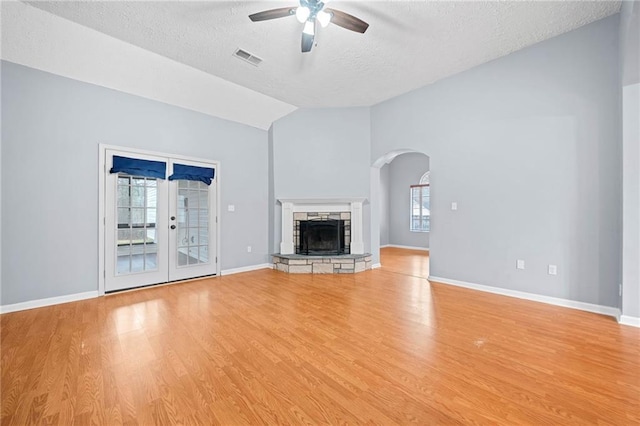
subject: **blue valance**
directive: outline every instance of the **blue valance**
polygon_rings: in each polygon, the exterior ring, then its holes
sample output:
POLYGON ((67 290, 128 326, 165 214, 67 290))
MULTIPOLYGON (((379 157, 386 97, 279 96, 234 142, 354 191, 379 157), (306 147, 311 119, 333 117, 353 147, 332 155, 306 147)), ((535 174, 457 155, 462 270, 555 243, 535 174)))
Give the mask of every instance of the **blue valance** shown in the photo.
POLYGON ((203 182, 208 185, 211 185, 213 179, 216 171, 212 168, 207 168, 203 167, 193 166, 178 164, 173 164, 173 174, 169 176, 169 180, 184 180, 199 181, 203 182))
POLYGON ((117 173, 122 172, 130 175, 157 178, 162 179, 166 179, 166 163, 159 161, 144 160, 118 156, 113 155, 113 166, 110 170, 110 173, 117 173))

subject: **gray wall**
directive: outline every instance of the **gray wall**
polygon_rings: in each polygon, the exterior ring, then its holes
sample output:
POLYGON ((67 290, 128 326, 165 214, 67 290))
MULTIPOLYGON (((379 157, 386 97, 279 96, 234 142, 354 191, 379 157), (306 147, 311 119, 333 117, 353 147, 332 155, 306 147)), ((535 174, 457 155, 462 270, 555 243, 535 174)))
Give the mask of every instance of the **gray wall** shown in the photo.
POLYGON ((623 291, 622 298, 622 315, 640 318, 640 108, 640 72, 638 52, 640 48, 640 2, 623 2, 621 11, 620 34, 620 52, 622 95, 623 158, 622 166, 623 176, 623 241, 622 274, 623 291))
POLYGON ((380 246, 385 246, 390 244, 390 199, 390 164, 385 164, 380 170, 379 176, 380 182, 380 199, 379 197, 380 205, 379 225, 380 231, 380 246))
POLYGON ((418 183, 423 174, 429 170, 429 159, 426 155, 415 153, 408 153, 397 156, 389 165, 389 202, 390 206, 389 225, 389 244, 423 248, 429 248, 429 233, 415 232, 410 232, 410 186, 418 183))
MULTIPOLYGON (((300 109, 274 123, 272 127, 273 141, 274 201, 282 198, 326 198, 369 197, 370 162, 370 108, 340 108, 338 109, 300 109)), ((275 231, 274 252, 279 252, 279 245, 281 241, 281 207, 277 204, 273 226, 275 231)), ((370 213, 369 202, 363 206, 363 220, 365 228, 365 251, 370 249, 369 217, 370 213)))
POLYGON ((415 150, 429 155, 431 162, 432 206, 433 223, 430 236, 431 274, 435 276, 609 306, 617 306, 621 248, 620 100, 618 66, 618 19, 617 15, 546 41, 378 105, 372 108, 372 162, 391 151, 402 148, 415 150), (558 276, 547 275, 547 264, 558 265, 558 276), (516 259, 526 260, 526 270, 515 270, 516 259), (458 202, 458 211, 449 210, 452 201, 458 202))
POLYGON ((98 272, 98 144, 103 143, 221 161, 221 265, 223 270, 267 262, 267 207, 268 187, 267 132, 205 115, 2 61, 2 301, 2 305, 97 290, 98 272), (228 203, 236 206, 235 212, 226 212, 228 203), (247 253, 247 245, 252 245, 253 253, 247 253))

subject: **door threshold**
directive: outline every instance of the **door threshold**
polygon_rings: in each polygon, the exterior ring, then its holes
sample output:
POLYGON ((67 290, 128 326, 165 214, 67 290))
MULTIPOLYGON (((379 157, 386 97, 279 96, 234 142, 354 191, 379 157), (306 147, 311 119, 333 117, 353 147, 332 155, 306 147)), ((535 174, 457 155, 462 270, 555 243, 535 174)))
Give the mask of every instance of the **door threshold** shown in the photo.
POLYGON ((105 295, 110 295, 139 290, 152 288, 153 287, 158 287, 180 283, 185 283, 207 279, 217 277, 217 274, 209 274, 211 275, 206 275, 185 279, 146 285, 141 286, 132 288, 123 289, 107 291, 106 290, 105 295))

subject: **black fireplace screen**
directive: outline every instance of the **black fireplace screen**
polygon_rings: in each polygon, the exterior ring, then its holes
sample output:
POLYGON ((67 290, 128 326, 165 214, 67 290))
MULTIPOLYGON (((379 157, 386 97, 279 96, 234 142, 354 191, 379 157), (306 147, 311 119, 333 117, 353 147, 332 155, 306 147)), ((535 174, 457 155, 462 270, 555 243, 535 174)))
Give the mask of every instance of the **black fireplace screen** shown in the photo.
POLYGON ((299 238, 296 247, 296 254, 312 255, 343 254, 348 254, 348 247, 345 247, 345 220, 325 219, 327 220, 306 220, 296 221, 296 226, 299 232, 299 238))

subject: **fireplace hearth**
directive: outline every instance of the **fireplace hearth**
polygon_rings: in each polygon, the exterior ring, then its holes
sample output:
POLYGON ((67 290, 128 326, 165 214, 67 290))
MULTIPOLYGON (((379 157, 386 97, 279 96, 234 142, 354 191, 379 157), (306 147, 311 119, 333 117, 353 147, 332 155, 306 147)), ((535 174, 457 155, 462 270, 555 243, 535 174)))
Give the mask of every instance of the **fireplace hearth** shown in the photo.
POLYGON ((333 274, 352 274, 362 272, 372 268, 372 259, 370 254, 364 252, 362 205, 365 198, 335 198, 333 199, 279 199, 282 206, 282 220, 280 252, 273 255, 274 269, 288 273, 333 274))

